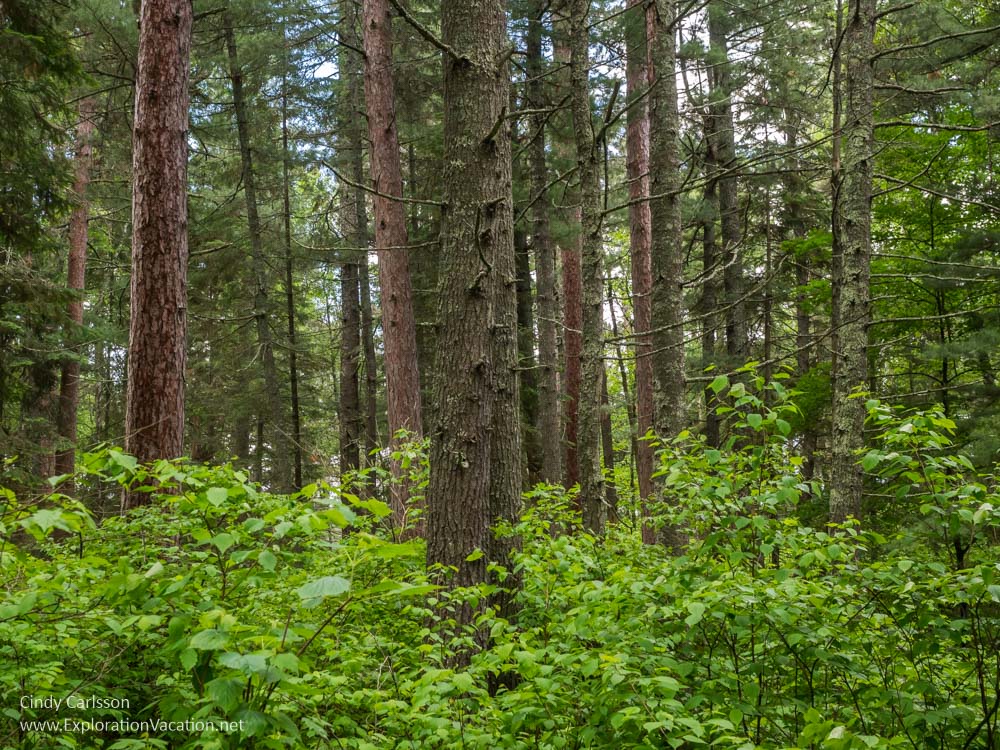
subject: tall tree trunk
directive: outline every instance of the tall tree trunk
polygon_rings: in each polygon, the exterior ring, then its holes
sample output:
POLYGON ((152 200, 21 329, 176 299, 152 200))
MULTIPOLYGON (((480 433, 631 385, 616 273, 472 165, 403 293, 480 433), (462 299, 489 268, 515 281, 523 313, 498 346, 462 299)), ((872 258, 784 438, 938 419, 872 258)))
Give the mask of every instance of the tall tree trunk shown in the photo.
POLYGON ((258 415, 258 453, 263 456, 270 431, 272 462, 272 484, 280 491, 288 491, 290 484, 288 457, 288 443, 284 430, 281 395, 273 348, 273 339, 269 319, 268 282, 267 265, 264 252, 262 228, 259 217, 248 111, 243 88, 242 70, 240 66, 232 18, 228 8, 224 13, 224 30, 242 167, 242 180, 246 205, 254 286, 253 306, 258 348, 264 379, 264 403, 258 415))
MULTIPOLYGON (((716 150, 715 118, 709 113, 703 119, 705 153, 704 157, 706 182, 703 192, 702 225, 702 264, 704 277, 700 304, 702 319, 701 346, 702 368, 708 368, 716 363, 716 342, 718 291, 716 268, 718 261, 716 224, 719 214, 719 203, 717 178, 719 166, 716 150)), ((705 386, 704 393, 706 415, 704 432, 707 444, 717 448, 720 444, 720 423, 716 410, 716 395, 711 387, 705 386)))
MULTIPOLYGON (((189 0, 143 0, 141 12, 133 144, 132 253, 131 299, 126 410, 126 450, 143 462, 182 456, 184 431, 184 375, 186 358, 187 186, 188 79, 193 9, 189 0)), ((123 499, 124 509, 149 501, 148 493, 129 493, 123 499)))
MULTIPOLYGON (((654 408, 655 431, 661 438, 669 440, 684 428, 686 420, 683 323, 683 267, 682 228, 679 190, 679 138, 680 122, 677 97, 676 66, 676 5, 674 0, 657 0, 650 39, 652 73, 654 77, 650 98, 650 153, 653 293, 652 297, 654 408)), ((659 536, 661 541, 677 550, 684 541, 674 528, 666 527, 659 536)))
POLYGON ((532 300, 532 285, 528 237, 524 231, 515 226, 514 233, 514 242, 516 265, 516 275, 519 367, 520 375, 520 400, 522 427, 522 440, 525 450, 528 485, 533 485, 541 480, 542 465, 542 437, 537 430, 538 396, 535 363, 534 330, 534 316, 532 300))
POLYGON ((573 0, 571 20, 571 99, 581 206, 582 232, 582 317, 581 378, 578 405, 578 430, 577 443, 580 477, 580 497, 584 526, 595 533, 603 532, 606 516, 601 458, 600 411, 603 366, 603 260, 599 154, 595 141, 589 89, 589 0, 573 0))
MULTIPOLYGON (((341 293, 340 392, 340 469, 342 473, 357 470, 360 466, 360 448, 362 437, 362 420, 360 406, 359 379, 360 355, 360 305, 357 252, 352 249, 346 251, 341 267, 340 289, 341 293)), ((350 243, 356 242, 358 234, 356 203, 357 195, 345 189, 342 194, 341 221, 345 235, 350 243)))
MULTIPOLYGON (((626 138, 626 169, 630 202, 629 213, 631 269, 635 344, 636 440, 636 468, 641 505, 646 513, 647 505, 654 492, 652 475, 654 462, 652 443, 644 437, 653 429, 653 377, 651 305, 652 300, 651 233, 651 211, 649 201, 649 111, 647 101, 632 105, 637 97, 645 96, 650 82, 648 59, 647 25, 654 15, 640 0, 628 0, 629 13, 626 28, 626 70, 628 103, 626 138)), ((643 525, 643 541, 650 544, 655 542, 655 535, 651 527, 643 525)))
MULTIPOLYGON (((578 483, 580 478, 578 444, 581 371, 583 313, 582 266, 582 212, 577 191, 569 189, 564 192, 564 202, 570 203, 570 208, 564 211, 563 221, 569 225, 568 237, 559 246, 562 304, 562 350, 563 372, 560 397, 562 407, 564 452, 563 457, 563 484, 568 488, 578 483)), ((556 11, 559 15, 553 21, 553 36, 554 58, 557 66, 569 69, 571 61, 572 18, 565 14, 571 10, 572 2, 556 11)), ((564 159, 575 159, 574 147, 561 138, 553 144, 554 151, 564 159)), ((572 88, 572 79, 566 77, 565 72, 559 76, 559 83, 572 88)))
POLYGON ((713 64, 710 73, 712 83, 710 111, 713 122, 712 132, 715 140, 715 157, 721 173, 717 181, 718 197, 721 225, 723 272, 723 285, 725 294, 726 350, 734 365, 742 365, 748 357, 746 303, 740 300, 744 292, 743 268, 740 250, 742 239, 738 199, 737 178, 733 170, 736 165, 735 132, 732 108, 733 86, 729 60, 727 35, 730 24, 727 6, 718 0, 714 0, 708 4, 709 33, 713 64))
POLYGON ((830 486, 830 520, 841 523, 850 516, 861 518, 863 477, 856 453, 864 444, 865 399, 850 397, 853 389, 867 387, 867 333, 870 317, 871 206, 873 173, 873 78, 874 36, 876 23, 875 0, 850 0, 842 52, 845 60, 846 100, 843 130, 843 173, 838 198, 842 255, 837 310, 839 323, 838 366, 834 386, 832 450, 830 486))
MULTIPOLYGON (((531 210, 531 242, 535 257, 538 341, 538 407, 537 432, 541 436, 542 464, 539 479, 548 483, 559 483, 562 473, 562 453, 560 441, 554 438, 560 434, 557 334, 558 307, 556 299, 556 264, 555 249, 550 232, 550 200, 546 188, 548 177, 545 148, 546 114, 539 112, 528 119, 533 139, 529 147, 531 198, 535 201, 531 210)), ((544 63, 542 55, 543 18, 547 4, 541 0, 532 0, 526 41, 528 84, 528 107, 540 111, 546 106, 543 81, 544 63)))
MULTIPOLYGON (((364 365, 365 397, 364 408, 366 467, 375 465, 375 452, 379 444, 377 412, 378 382, 377 361, 374 342, 374 322, 372 308, 370 275, 367 252, 365 252, 359 267, 359 279, 361 310, 361 333, 364 365)), ((367 219, 365 223, 366 230, 363 247, 368 247, 367 219)), ((365 205, 362 200, 361 207, 365 205)))
MULTIPOLYGON (((387 0, 363 0, 364 84, 370 143, 371 177, 374 188, 375 240, 378 256, 385 354, 384 361, 391 447, 398 447, 397 433, 405 431, 418 440, 422 435, 420 388, 412 283, 410 274, 406 217, 402 202, 403 186, 396 119, 392 56, 391 14, 387 0)), ((398 528, 404 525, 412 488, 406 480, 406 471, 398 461, 392 461, 392 473, 395 480, 391 494, 394 522, 398 528)))
MULTIPOLYGON (((76 138, 75 176, 73 190, 76 202, 70 218, 69 231, 69 252, 67 274, 67 287, 80 295, 68 303, 68 315, 74 329, 71 334, 74 339, 83 323, 83 302, 82 295, 85 288, 85 273, 88 236, 89 204, 87 193, 90 179, 92 148, 91 141, 94 129, 94 100, 88 96, 79 103, 79 121, 76 138)), ((79 395, 80 363, 78 357, 78 347, 73 346, 74 356, 62 362, 57 423, 58 434, 64 445, 55 453, 55 474, 70 474, 74 471, 79 395)), ((71 482, 64 491, 72 494, 71 482)))
POLYGON ((295 295, 293 267, 292 232, 290 195, 291 189, 290 180, 291 158, 288 133, 288 72, 290 64, 288 58, 288 41, 285 37, 285 64, 282 75, 281 103, 282 129, 282 173, 283 195, 283 217, 285 264, 285 289, 289 359, 289 380, 290 386, 293 465, 293 489, 298 490, 303 486, 302 463, 303 465, 301 419, 298 384, 297 338, 295 310, 295 295))
MULTIPOLYGON (((513 236, 511 155, 507 113, 509 86, 505 8, 500 0, 444 0, 441 12, 443 41, 453 53, 445 57, 444 120, 444 207, 442 211, 442 255, 438 343, 434 385, 437 417, 431 444, 427 562, 456 568, 455 584, 466 585, 486 581, 489 561, 509 567, 513 539, 496 537, 491 530, 497 520, 514 521, 520 509, 521 443, 518 414, 517 325, 513 236), (477 547, 486 553, 477 560, 469 556, 477 547)), ((510 612, 511 600, 503 597, 495 603, 501 612, 510 612)), ((466 610, 458 619, 471 622, 472 613, 466 610)))

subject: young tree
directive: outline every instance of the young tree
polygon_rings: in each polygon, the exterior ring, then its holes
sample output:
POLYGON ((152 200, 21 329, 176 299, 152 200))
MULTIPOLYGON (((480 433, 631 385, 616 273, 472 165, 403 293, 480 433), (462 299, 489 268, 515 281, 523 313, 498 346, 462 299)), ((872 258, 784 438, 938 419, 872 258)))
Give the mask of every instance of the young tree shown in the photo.
MULTIPOLYGON (((144 462, 162 458, 175 458, 183 453, 188 240, 187 235, 187 156, 189 60, 193 11, 189 0, 143 0, 141 8, 133 141, 132 264, 125 450, 144 462)), ((148 493, 131 493, 124 497, 124 507, 148 501, 148 493)))

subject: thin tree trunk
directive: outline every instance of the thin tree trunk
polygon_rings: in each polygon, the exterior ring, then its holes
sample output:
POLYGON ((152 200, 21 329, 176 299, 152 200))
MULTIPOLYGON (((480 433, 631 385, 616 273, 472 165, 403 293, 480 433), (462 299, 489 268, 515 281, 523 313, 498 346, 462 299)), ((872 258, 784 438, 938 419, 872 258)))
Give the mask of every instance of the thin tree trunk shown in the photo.
MULTIPOLYGON (((580 478, 578 443, 581 370, 583 313, 582 268, 582 214, 577 190, 565 190, 564 199, 571 207, 564 212, 563 221, 569 225, 569 237, 562 242, 559 249, 562 303, 562 350, 563 372, 560 398, 562 406, 564 452, 563 457, 563 483, 567 489, 577 484, 580 478)), ((570 68, 572 26, 570 17, 565 15, 565 9, 561 8, 554 24, 553 44, 555 62, 560 66, 570 68)), ((571 146, 564 141, 560 140, 553 144, 555 151, 567 159, 576 158, 571 146)), ((563 74, 559 78, 560 83, 572 88, 572 81, 563 74)))
MULTIPOLYGON (((708 114, 703 119, 704 134, 706 183, 703 191, 702 228, 702 263, 704 278, 702 286, 701 305, 702 323, 701 342, 702 368, 706 369, 716 363, 716 334, 717 318, 715 314, 718 304, 718 285, 716 271, 718 260, 716 229, 716 222, 719 215, 719 204, 717 178, 719 165, 716 151, 715 118, 708 114)), ((710 386, 703 390, 706 413, 704 434, 708 445, 715 447, 720 445, 720 423, 716 410, 716 394, 710 386)))
POLYGON ((615 343, 616 360, 623 391, 623 396, 626 406, 626 412, 630 430, 630 449, 632 460, 630 467, 630 480, 629 487, 634 488, 636 483, 635 468, 637 464, 638 448, 639 443, 635 405, 630 392, 628 373, 622 348, 620 332, 610 280, 607 285, 607 302, 610 315, 612 336, 615 343))
POLYGON ((863 475, 856 453, 864 446, 865 399, 850 397, 854 388, 867 388, 867 332, 870 319, 869 287, 871 252, 871 209, 873 170, 873 70, 875 18, 875 0, 850 0, 843 44, 846 84, 846 101, 843 130, 843 173, 838 198, 842 254, 838 311, 839 332, 837 376, 834 383, 833 424, 830 488, 830 519, 838 524, 850 517, 861 518, 863 475))
MULTIPOLYGON (((496 0, 444 0, 441 12, 443 41, 456 54, 445 57, 444 120, 444 207, 442 211, 442 255, 437 358, 435 371, 436 423, 431 444, 427 562, 456 568, 454 583, 462 586, 487 581, 487 563, 497 562, 509 568, 514 541, 510 537, 497 538, 491 531, 496 520, 515 521, 520 509, 521 443, 518 414, 517 329, 509 124, 506 113, 509 95, 506 19, 503 3, 496 0), (477 548, 485 553, 478 559, 469 555, 477 548)), ((501 594, 494 603, 501 613, 510 614, 512 600, 501 594)), ((467 609, 459 614, 459 621, 471 622, 472 612, 467 609)))
MULTIPOLYGON (((68 316, 73 326, 72 337, 76 337, 83 322, 83 302, 82 295, 85 288, 85 273, 88 236, 89 204, 87 193, 90 179, 92 148, 91 141, 94 130, 94 100, 89 97, 81 101, 79 107, 79 121, 76 138, 75 176, 73 190, 76 202, 70 218, 69 231, 69 252, 67 274, 67 287, 79 295, 68 303, 68 316)), ((71 474, 75 466, 75 450, 77 439, 77 418, 79 399, 80 366, 78 347, 73 347, 74 356, 63 361, 61 371, 57 430, 63 445, 55 452, 55 474, 71 474)), ((71 478, 63 490, 72 494, 73 486, 71 478)))
POLYGON ((603 480, 601 469, 600 398, 603 369, 603 267, 602 218, 600 189, 599 154, 595 141, 589 89, 589 0, 574 0, 571 18, 571 105, 575 138, 581 207, 582 233, 581 265, 582 269, 582 327, 581 374, 578 404, 578 425, 577 448, 579 465, 580 497, 584 526, 595 534, 602 532, 606 521, 603 480))
MULTIPOLYGON (((364 254, 359 267, 359 281, 361 300, 361 331, 364 367, 365 393, 364 419, 365 425, 365 445, 366 455, 365 466, 375 466, 375 452, 379 444, 377 412, 378 386, 377 361, 374 342, 374 321, 372 309, 370 275, 367 252, 364 254)), ((366 229, 364 244, 360 247, 368 247, 368 233, 366 229)), ((364 201, 359 204, 364 208, 364 201)))
MULTIPOLYGON (((141 11, 133 144, 132 253, 131 299, 126 410, 126 450, 143 462, 183 455, 184 429, 184 375, 186 358, 187 200, 188 77, 193 9, 189 0, 143 0, 141 11)), ((123 509, 149 501, 149 493, 127 493, 123 499, 123 509)))
MULTIPOLYGON (((652 73, 655 77, 650 96, 650 151, 651 199, 653 295, 652 300, 654 403, 654 417, 657 434, 664 439, 670 440, 685 426, 686 418, 683 324, 683 268, 682 227, 678 186, 680 182, 679 149, 680 122, 677 97, 676 68, 676 5, 674 0, 657 0, 650 41, 652 73)), ((684 542, 677 530, 667 526, 660 531, 660 541, 678 551, 684 542)))
MULTIPOLYGON (((545 147, 545 131, 546 115, 540 112, 529 118, 530 130, 534 137, 529 147, 531 196, 535 201, 531 211, 532 229, 531 245, 534 251, 537 282, 536 295, 538 310, 538 409, 537 432, 542 438, 542 464, 539 479, 551 484, 559 482, 562 474, 562 454, 560 441, 554 437, 560 435, 560 416, 558 374, 557 330, 558 308, 556 297, 556 264, 555 249, 550 232, 550 199, 545 188, 548 181, 545 147)), ((541 111, 546 105, 544 93, 542 46, 543 18, 547 4, 539 0, 532 0, 526 43, 528 82, 528 107, 541 111)))
MULTIPOLYGON (((420 387, 413 294, 410 271, 405 211, 402 202, 403 186, 398 134, 396 122, 392 54, 391 14, 387 0, 363 0, 364 83, 370 142, 371 178, 374 187, 375 241, 378 255, 385 357, 384 361, 391 447, 398 448, 398 433, 405 431, 411 439, 421 439, 422 433, 420 387)), ((391 492, 394 522, 398 529, 404 526, 413 488, 406 479, 407 473, 399 461, 392 461, 392 473, 395 481, 391 492)), ((422 535, 422 523, 413 531, 422 535)))
MULTIPOLYGON (((358 269, 355 251, 349 250, 341 265, 340 289, 341 293, 340 388, 340 467, 341 473, 357 470, 360 466, 360 446, 362 438, 362 423, 359 388, 360 347, 360 307, 358 269)), ((358 236, 356 202, 357 197, 355 193, 346 190, 342 192, 341 221, 347 241, 353 244, 358 236)))
POLYGON ((743 294, 743 271, 740 247, 742 240, 738 199, 737 177, 733 170, 736 165, 735 132, 732 108, 733 87, 729 61, 727 33, 730 22, 727 7, 717 0, 713 0, 708 5, 709 34, 711 48, 717 61, 712 65, 710 78, 713 82, 710 109, 713 122, 713 135, 716 142, 715 153, 721 174, 717 182, 721 226, 722 254, 724 265, 723 280, 726 308, 726 351, 734 364, 742 365, 748 356, 746 303, 740 301, 743 294))
MULTIPOLYGON (((653 472, 654 460, 652 443, 644 437, 653 429, 653 374, 651 305, 652 301, 651 232, 651 211, 649 202, 644 199, 649 197, 649 111, 647 101, 643 102, 628 109, 626 136, 626 167, 630 204, 629 212, 632 294, 635 340, 636 444, 636 469, 640 499, 644 514, 648 512, 647 504, 653 496, 653 472)), ((647 26, 654 16, 653 10, 639 0, 628 0, 629 15, 626 28, 626 70, 628 103, 644 95, 650 83, 648 57, 647 26)), ((643 542, 650 544, 655 543, 655 533, 648 524, 643 524, 643 542)))
POLYGON ((290 196, 291 188, 290 182, 291 152, 289 148, 288 125, 288 38, 284 39, 286 60, 282 75, 281 105, 282 123, 282 152, 283 216, 285 263, 285 289, 289 359, 289 377, 291 406, 293 465, 293 490, 299 490, 303 487, 301 418, 298 383, 297 340, 295 309, 295 294, 293 268, 292 233, 290 196))
POLYGON ((613 521, 618 520, 618 501, 617 488, 614 480, 615 474, 615 459, 613 441, 613 428, 611 416, 611 409, 606 370, 602 367, 601 388, 601 407, 600 416, 601 446, 604 470, 610 474, 611 481, 605 481, 605 500, 607 507, 607 519, 613 521))
POLYGON ((258 414, 258 453, 263 456, 268 438, 268 428, 271 432, 272 482, 279 491, 288 491, 290 484, 287 438, 283 431, 283 420, 280 389, 273 349, 273 339, 269 319, 268 282, 261 224, 259 218, 249 120, 232 18, 228 8, 224 14, 224 30, 242 167, 242 179, 246 204, 254 287, 253 304, 258 350, 263 370, 265 403, 258 414))
POLYGON ((528 486, 540 481, 542 469, 542 439, 536 428, 538 417, 538 392, 536 378, 534 338, 534 321, 530 259, 530 250, 526 233, 515 226, 514 233, 514 242, 516 265, 516 275, 519 367, 520 375, 520 400, 522 427, 522 440, 525 450, 528 486))

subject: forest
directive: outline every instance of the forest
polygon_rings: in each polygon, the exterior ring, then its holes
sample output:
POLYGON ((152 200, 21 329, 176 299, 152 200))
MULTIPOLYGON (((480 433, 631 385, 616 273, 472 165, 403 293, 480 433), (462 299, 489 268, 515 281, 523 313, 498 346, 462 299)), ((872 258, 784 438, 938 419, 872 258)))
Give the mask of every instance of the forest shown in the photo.
POLYGON ((1000 1, 969 0, 0 0, 0 749, 651 749, 1000 750, 1000 1))

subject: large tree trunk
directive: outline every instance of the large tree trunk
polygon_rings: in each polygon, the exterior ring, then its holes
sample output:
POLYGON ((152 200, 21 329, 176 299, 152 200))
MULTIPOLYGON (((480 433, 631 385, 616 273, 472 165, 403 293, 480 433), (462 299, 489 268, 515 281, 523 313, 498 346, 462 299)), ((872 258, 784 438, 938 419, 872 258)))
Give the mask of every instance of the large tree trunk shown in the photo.
POLYGON ((746 305, 741 299, 744 292, 743 269, 740 247, 742 240, 736 174, 732 171, 736 165, 735 133, 732 108, 733 87, 729 61, 727 35, 730 22, 726 6, 717 0, 708 4, 709 35, 713 58, 710 76, 712 82, 710 112, 713 123, 712 131, 715 142, 715 154, 720 173, 717 183, 718 199, 721 223, 722 257, 724 263, 723 280, 726 309, 726 352, 734 365, 742 365, 748 356, 746 305))
MULTIPOLYGON (((186 352, 186 290, 188 251, 187 230, 187 154, 189 61, 192 21, 191 0, 143 0, 141 12, 134 127, 132 224, 133 228, 131 294, 126 413, 126 450, 143 462, 182 456, 184 429, 184 376, 186 352)), ((148 501, 147 493, 128 493, 124 498, 124 508, 148 501)))
POLYGON ((595 533, 602 533, 606 519, 601 453, 600 410, 603 369, 603 260, 599 152, 595 142, 589 85, 589 0, 573 0, 571 20, 571 103, 580 189, 582 232, 582 329, 581 374, 578 407, 579 423, 577 445, 580 477, 580 497, 584 526, 595 533))
MULTIPOLYGON (((654 400, 654 417, 657 435, 668 441, 684 428, 686 421, 683 320, 683 258, 679 182, 679 139, 680 121, 677 98, 676 67, 676 5, 674 0, 657 0, 651 32, 651 66, 654 77, 650 98, 650 153, 653 293, 652 300, 654 400)), ((666 526, 660 535, 661 541, 677 550, 684 541, 675 530, 666 526)))
POLYGON ((864 444, 865 399, 850 397, 854 388, 867 388, 867 331, 870 320, 871 207, 873 172, 873 70, 875 18, 875 0, 850 0, 842 53, 845 60, 846 101, 843 129, 843 172, 838 197, 838 215, 842 253, 838 283, 837 313, 839 324, 837 373, 834 381, 833 424, 830 488, 830 520, 841 523, 850 516, 861 518, 863 477, 856 453, 864 444))
MULTIPOLYGON (((537 432, 541 436, 542 464, 539 479, 548 483, 559 483, 562 472, 562 452, 560 442, 556 437, 560 432, 557 336, 558 307, 556 299, 556 255, 550 232, 550 199, 546 189, 548 178, 545 148, 545 132, 546 114, 539 112, 528 119, 533 139, 529 147, 530 173, 530 196, 535 201, 531 210, 531 244, 535 255, 539 373, 537 378, 538 398, 537 432)), ((542 74, 544 70, 542 52, 543 18, 547 4, 538 0, 531 4, 526 42, 528 82, 528 107, 540 111, 546 106, 542 74)))
MULTIPOLYGON (((431 442, 427 562, 456 568, 454 583, 465 586, 487 580, 487 563, 497 562, 509 568, 513 539, 497 539, 491 530, 496 520, 515 521, 520 508, 521 444, 518 415, 517 332, 510 145, 506 114, 509 92, 506 21, 503 3, 496 0, 444 0, 441 13, 444 43, 455 53, 445 58, 444 167, 445 204, 442 213, 442 255, 438 343, 434 388, 437 402, 436 423, 431 442), (477 547, 486 553, 478 559, 468 559, 477 547)), ((510 599, 496 602, 501 611, 509 610, 510 599)), ((473 613, 466 611, 459 617, 468 623, 473 613)))
MULTIPOLYGON (((68 303, 68 316, 74 328, 71 335, 75 338, 83 322, 83 302, 82 295, 85 288, 85 272, 88 236, 89 204, 87 193, 90 180, 92 147, 91 142, 94 129, 94 99, 87 97, 79 103, 79 121, 76 138, 75 176, 73 190, 76 202, 70 218, 69 231, 69 252, 67 274, 67 287, 79 295, 68 303)), ((73 347, 74 356, 62 362, 57 422, 58 434, 64 445, 55 453, 55 474, 70 474, 74 471, 79 395, 80 365, 77 347, 73 347)), ((72 493, 71 482, 64 491, 72 493)))
MULTIPOLYGON (((649 118, 648 101, 630 106, 627 115, 626 144, 626 168, 630 204, 629 211, 631 272, 635 344, 636 438, 636 468, 641 505, 644 513, 648 512, 647 503, 653 495, 653 472, 654 460, 652 443, 644 438, 653 428, 653 371, 651 321, 652 278, 651 257, 651 211, 649 201, 649 118)), ((647 24, 652 16, 640 0, 628 0, 629 12, 626 29, 626 73, 628 102, 632 104, 638 96, 645 96, 649 83, 647 24)), ((655 535, 649 525, 643 525, 643 542, 650 544, 655 542, 655 535)))
POLYGON ((273 348, 273 339, 270 325, 268 293, 269 282, 263 244, 263 234, 259 217, 250 133, 250 126, 232 18, 228 9, 224 13, 224 29, 241 160, 242 178, 247 214, 254 288, 253 305, 258 350, 264 378, 264 402, 258 413, 258 454, 263 455, 270 431, 272 466, 271 482, 277 491, 287 491, 290 486, 288 454, 289 448, 284 429, 282 402, 273 348))
MULTIPOLYGON (((404 431, 417 440, 422 436, 420 388, 412 283, 410 275, 406 218, 403 203, 403 184, 396 119, 392 56, 391 14, 387 0, 363 0, 364 85, 370 142, 371 178, 374 188, 375 240, 378 256, 385 355, 384 360, 391 447, 398 447, 397 433, 404 431)), ((398 461, 392 461, 392 473, 395 480, 391 494, 394 523, 398 528, 404 525, 412 488, 405 479, 407 473, 398 461)))

